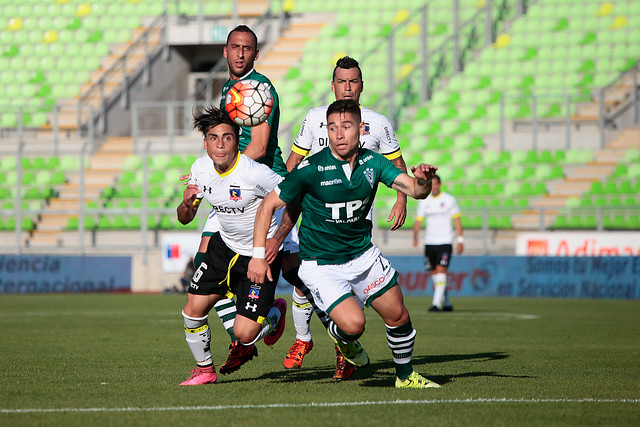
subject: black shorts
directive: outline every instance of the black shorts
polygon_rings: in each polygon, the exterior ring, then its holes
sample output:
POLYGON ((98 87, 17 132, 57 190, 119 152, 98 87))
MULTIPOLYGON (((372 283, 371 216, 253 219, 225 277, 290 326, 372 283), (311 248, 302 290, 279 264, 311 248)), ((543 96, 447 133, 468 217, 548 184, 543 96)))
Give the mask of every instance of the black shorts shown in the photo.
POLYGON ((432 270, 438 265, 448 268, 452 252, 452 244, 446 244, 444 245, 425 245, 424 255, 425 259, 425 268, 428 272, 432 270))
POLYGON ((276 286, 279 275, 282 255, 280 253, 271 266, 271 272, 276 281, 256 285, 247 278, 248 264, 251 257, 238 255, 225 244, 219 233, 214 233, 210 239, 204 259, 192 277, 188 292, 197 295, 207 295, 216 294, 229 297, 236 296, 236 306, 238 314, 261 323, 268 313, 273 303, 276 286))

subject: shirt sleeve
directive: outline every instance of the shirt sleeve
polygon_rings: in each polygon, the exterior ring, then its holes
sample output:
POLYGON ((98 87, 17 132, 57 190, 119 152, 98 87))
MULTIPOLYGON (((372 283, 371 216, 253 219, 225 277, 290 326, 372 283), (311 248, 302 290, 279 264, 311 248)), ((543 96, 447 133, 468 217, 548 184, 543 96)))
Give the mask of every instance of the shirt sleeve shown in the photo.
POLYGON ((313 168, 309 167, 309 161, 305 159, 285 177, 283 181, 277 186, 276 191, 279 195, 280 199, 286 203, 290 203, 300 194, 305 192, 309 188, 307 184, 313 177, 313 168))
MULTIPOLYGON (((201 186, 199 182, 198 175, 198 171, 200 170, 199 163, 201 162, 199 158, 192 164, 189 176, 188 184, 191 185, 195 185, 199 187, 201 190, 201 186)), ((200 192, 195 196, 198 198, 202 198, 204 195, 204 193, 200 192)))
POLYGON ((418 203, 416 213, 416 219, 420 220, 424 220, 426 217, 426 199, 420 199, 418 203))
POLYGON ((272 191, 283 179, 283 177, 277 174, 265 165, 255 162, 254 163, 251 172, 256 192, 259 197, 264 197, 272 191))
POLYGON ((387 186, 391 187, 395 179, 403 172, 396 168, 394 164, 390 160, 383 156, 377 153, 374 153, 378 161, 379 168, 380 172, 380 176, 379 180, 387 186))
POLYGON ((306 157, 309 153, 311 151, 313 139, 311 132, 310 121, 310 116, 311 112, 309 111, 303 120, 301 124, 300 130, 297 135, 292 147, 292 151, 304 157, 306 157))
POLYGON ((384 115, 380 115, 380 133, 379 137, 380 145, 380 153, 388 159, 393 160, 401 156, 401 152, 399 144, 390 121, 384 115))
POLYGON ((452 197, 451 204, 451 216, 452 218, 456 218, 461 216, 461 212, 459 206, 455 197, 452 197))

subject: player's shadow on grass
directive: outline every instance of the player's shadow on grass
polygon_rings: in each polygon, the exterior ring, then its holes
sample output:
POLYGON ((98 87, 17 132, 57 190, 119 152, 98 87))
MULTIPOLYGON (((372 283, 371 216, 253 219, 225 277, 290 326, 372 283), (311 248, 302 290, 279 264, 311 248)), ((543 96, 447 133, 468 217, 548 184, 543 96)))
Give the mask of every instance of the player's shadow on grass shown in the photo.
MULTIPOLYGON (((414 356, 412 362, 416 371, 422 373, 430 379, 442 385, 447 383, 456 378, 475 377, 488 377, 530 378, 527 376, 504 375, 494 372, 471 372, 447 376, 443 375, 438 376, 428 375, 428 369, 421 366, 430 364, 464 360, 478 361, 479 362, 505 359, 510 355, 500 352, 488 352, 484 353, 443 355, 414 356)), ((333 382, 332 377, 335 369, 334 365, 324 367, 306 367, 300 370, 285 370, 265 373, 254 380, 268 380, 279 383, 298 383, 302 381, 310 381, 333 382)), ((394 365, 391 360, 370 363, 367 367, 357 368, 350 381, 360 381, 360 385, 367 387, 387 387, 395 381, 394 365)))

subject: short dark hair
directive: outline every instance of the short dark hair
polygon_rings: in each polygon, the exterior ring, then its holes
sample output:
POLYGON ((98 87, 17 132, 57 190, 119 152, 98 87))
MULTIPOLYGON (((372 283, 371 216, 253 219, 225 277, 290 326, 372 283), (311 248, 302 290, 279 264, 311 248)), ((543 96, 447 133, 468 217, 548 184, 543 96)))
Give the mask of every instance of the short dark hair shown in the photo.
POLYGON ((351 99, 343 100, 336 101, 329 105, 326 115, 328 121, 329 115, 337 113, 341 114, 348 113, 352 113, 356 119, 357 124, 359 125, 361 121, 361 112, 359 103, 357 101, 351 99))
POLYGON ((359 76, 362 81, 362 73, 361 69, 357 60, 348 56, 345 56, 338 59, 335 67, 333 71, 333 75, 332 79, 335 80, 336 75, 336 71, 338 68, 347 69, 357 68, 359 72, 359 76))
POLYGON ((229 116, 226 111, 221 110, 211 105, 203 107, 203 111, 199 114, 194 114, 194 128, 201 132, 205 138, 210 129, 221 124, 227 124, 231 126, 237 143, 239 143, 239 139, 240 127, 229 116))
POLYGON ((440 177, 436 174, 434 174, 432 178, 432 179, 436 179, 440 184, 442 182, 440 177))
POLYGON ((255 48, 258 49, 258 40, 257 36, 254 31, 249 28, 248 26, 244 25, 239 25, 229 32, 227 37, 226 44, 227 45, 229 44, 229 40, 230 38, 232 33, 237 32, 242 32, 249 33, 253 36, 255 44, 255 48))

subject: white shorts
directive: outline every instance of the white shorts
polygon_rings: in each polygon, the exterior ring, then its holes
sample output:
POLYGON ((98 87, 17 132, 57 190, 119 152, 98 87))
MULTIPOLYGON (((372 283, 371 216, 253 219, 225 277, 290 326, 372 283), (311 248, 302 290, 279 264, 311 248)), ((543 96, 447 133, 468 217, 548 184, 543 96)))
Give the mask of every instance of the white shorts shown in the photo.
POLYGON ((298 275, 312 293, 317 306, 328 314, 341 302, 351 296, 355 296, 362 304, 369 306, 374 299, 380 296, 397 283, 397 273, 388 260, 384 258, 377 247, 375 245, 358 257, 344 264, 318 265, 316 261, 302 260, 298 275))
MULTIPOLYGON (((283 242, 282 250, 286 253, 299 253, 299 239, 297 226, 294 226, 283 242)), ((210 236, 219 231, 220 227, 219 220, 216 214, 216 211, 212 209, 209 214, 202 232, 202 236, 210 236)), ((280 224, 284 210, 283 208, 275 212, 274 216, 276 217, 276 223, 280 224)))

